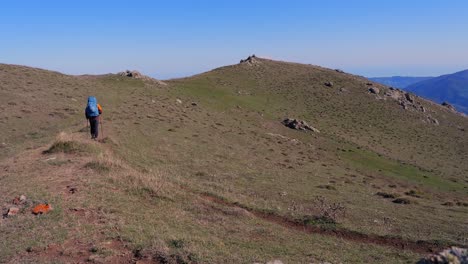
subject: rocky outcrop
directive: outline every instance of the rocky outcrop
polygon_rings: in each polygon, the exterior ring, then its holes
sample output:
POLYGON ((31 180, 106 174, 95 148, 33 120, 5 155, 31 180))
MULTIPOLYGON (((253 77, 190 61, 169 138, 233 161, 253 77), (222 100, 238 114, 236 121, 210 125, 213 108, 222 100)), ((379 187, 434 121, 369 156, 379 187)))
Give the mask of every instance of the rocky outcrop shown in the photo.
POLYGON ((416 100, 416 96, 406 92, 399 89, 391 88, 390 88, 383 94, 387 97, 397 101, 398 103, 403 109, 408 110, 412 109, 418 111, 425 112, 426 110, 421 104, 421 103, 416 100))
POLYGON ((255 65, 260 64, 260 62, 255 54, 254 54, 250 56, 245 59, 240 61, 241 64, 255 65))
POLYGON ((467 264, 468 262, 468 249, 464 248, 454 247, 450 248, 436 254, 431 255, 417 262, 417 264, 467 264))
POLYGON ((127 70, 123 72, 119 72, 118 75, 132 78, 141 79, 145 76, 143 75, 139 72, 137 71, 133 71, 127 70))
POLYGON ((320 132, 319 130, 311 126, 306 122, 302 120, 286 118, 282 122, 283 125, 292 129, 304 131, 310 131, 318 133, 320 132))
POLYGON ((138 71, 134 70, 128 70, 121 72, 117 73, 117 75, 130 78, 139 79, 147 81, 152 81, 157 83, 161 85, 166 85, 166 83, 142 74, 138 71))

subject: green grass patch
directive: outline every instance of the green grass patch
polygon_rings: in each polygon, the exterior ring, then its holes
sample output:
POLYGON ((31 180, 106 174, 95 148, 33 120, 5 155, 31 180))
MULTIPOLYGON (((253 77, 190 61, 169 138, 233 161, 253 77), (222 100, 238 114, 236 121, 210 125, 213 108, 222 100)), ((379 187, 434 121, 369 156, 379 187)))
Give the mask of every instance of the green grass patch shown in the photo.
POLYGON ((305 216, 301 221, 303 224, 307 226, 307 225, 319 227, 319 228, 329 230, 336 230, 338 227, 338 223, 336 223, 336 221, 329 217, 322 216, 318 217, 319 216, 305 216))
POLYGON ((439 190, 444 191, 462 190, 463 186, 442 178, 431 173, 420 169, 411 165, 399 163, 399 162, 378 155, 372 152, 360 149, 357 149, 352 152, 341 152, 340 156, 352 164, 359 169, 369 171, 376 172, 382 175, 419 184, 439 190))

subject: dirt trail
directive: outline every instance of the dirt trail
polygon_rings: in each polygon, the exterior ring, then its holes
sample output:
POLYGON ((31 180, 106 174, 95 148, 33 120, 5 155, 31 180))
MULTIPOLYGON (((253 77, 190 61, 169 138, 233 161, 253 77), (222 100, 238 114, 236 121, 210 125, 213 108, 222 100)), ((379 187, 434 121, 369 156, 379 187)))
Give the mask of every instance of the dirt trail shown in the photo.
POLYGON ((402 239, 402 238, 363 234, 354 231, 343 229, 324 229, 316 226, 306 225, 300 222, 281 216, 270 213, 263 212, 235 203, 227 201, 213 195, 204 193, 199 194, 202 198, 221 205, 232 207, 234 207, 245 210, 257 217, 284 227, 302 232, 313 234, 317 234, 331 236, 347 240, 356 242, 390 247, 402 250, 407 250, 422 254, 438 252, 449 245, 442 245, 426 241, 413 241, 402 239))

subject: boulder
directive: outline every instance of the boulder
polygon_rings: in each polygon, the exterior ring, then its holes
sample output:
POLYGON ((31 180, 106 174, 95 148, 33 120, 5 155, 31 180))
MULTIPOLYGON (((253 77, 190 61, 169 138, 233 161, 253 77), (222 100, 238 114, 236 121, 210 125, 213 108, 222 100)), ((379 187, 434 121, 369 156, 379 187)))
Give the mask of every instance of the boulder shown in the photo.
POLYGON ((321 132, 319 130, 309 125, 305 121, 301 120, 286 118, 286 119, 282 121, 282 124, 292 129, 304 131, 312 131, 317 133, 321 132))
POLYGON ((333 87, 334 83, 333 85, 333 82, 327 81, 329 82, 325 82, 324 85, 328 87, 333 87))
POLYGON ((379 94, 380 92, 380 90, 379 89, 375 87, 372 87, 368 89, 369 92, 373 94, 379 94))

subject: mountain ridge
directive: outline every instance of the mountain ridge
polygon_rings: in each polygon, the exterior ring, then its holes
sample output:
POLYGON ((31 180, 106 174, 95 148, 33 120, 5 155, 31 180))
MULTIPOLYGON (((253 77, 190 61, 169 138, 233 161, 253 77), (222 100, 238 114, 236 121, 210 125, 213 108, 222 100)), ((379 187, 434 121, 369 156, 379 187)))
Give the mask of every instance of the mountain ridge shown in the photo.
POLYGON ((423 81, 409 86, 405 89, 421 96, 439 103, 447 102, 453 105, 459 111, 468 114, 468 69, 451 74, 443 75, 429 80, 423 81))
POLYGON ((428 80, 433 78, 435 77, 422 77, 402 76, 393 76, 389 77, 371 77, 368 79, 388 86, 389 86, 397 88, 404 89, 410 85, 423 81, 428 80))

